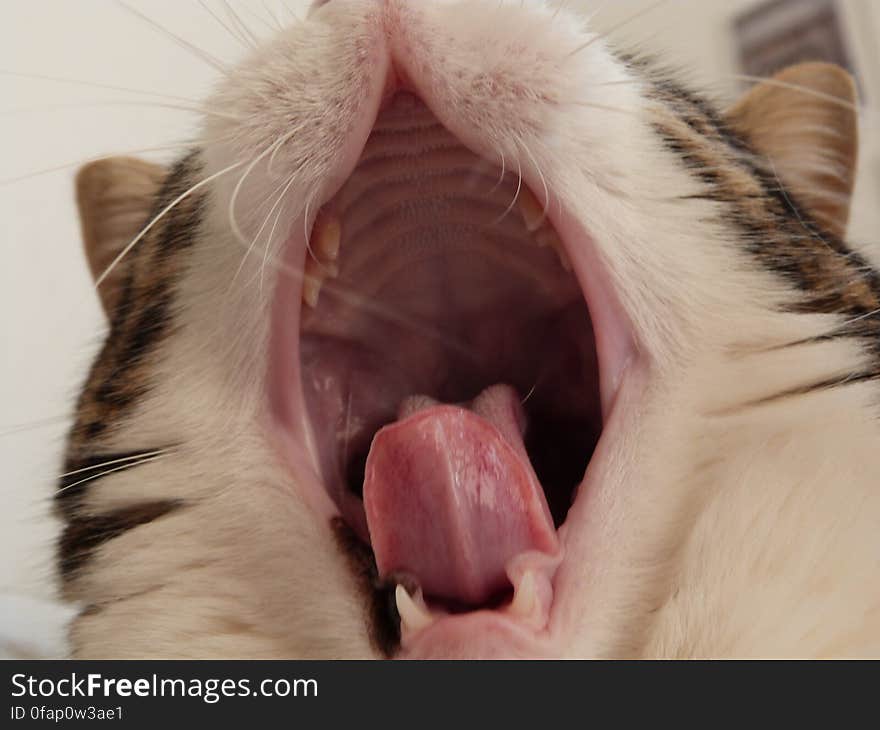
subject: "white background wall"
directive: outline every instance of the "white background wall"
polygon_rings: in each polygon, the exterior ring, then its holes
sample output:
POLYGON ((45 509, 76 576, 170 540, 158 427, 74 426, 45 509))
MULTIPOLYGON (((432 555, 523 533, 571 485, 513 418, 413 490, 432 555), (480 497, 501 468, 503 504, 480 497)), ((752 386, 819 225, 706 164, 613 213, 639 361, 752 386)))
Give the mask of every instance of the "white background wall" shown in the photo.
MULTIPOLYGON (((71 404, 105 326, 81 254, 71 186, 73 166, 52 173, 0 186, 0 277, 0 331, 3 345, 0 363, 0 610, 21 617, 20 604, 3 603, 2 594, 49 595, 51 570, 50 547, 55 531, 47 512, 71 404)), ((56 76, 200 99, 217 72, 110 0, 2 0, 0 12, 0 181, 89 157, 158 146, 182 139, 194 131, 193 115, 155 106, 138 94, 10 76, 9 71, 56 76)), ((729 98, 737 88, 734 45, 729 32, 731 17, 756 0, 672 0, 612 33, 614 38, 660 50, 695 82, 729 98)), ((241 46, 193 0, 129 0, 131 4, 183 38, 228 62, 241 53, 241 46)), ((855 237, 880 244, 880 117, 870 107, 865 110, 863 137, 864 152, 853 229, 855 237)), ((872 104, 880 100, 880 4, 869 0, 845 0, 842 5, 853 50, 872 104)), ((645 0, 606 2, 567 1, 567 6, 597 13, 595 25, 608 30, 650 3, 645 0)), ((289 20, 280 0, 233 0, 233 4, 256 33, 267 32, 267 6, 289 20)), ((169 161, 173 150, 143 156, 169 161)), ((218 0, 208 2, 222 14, 218 0)))

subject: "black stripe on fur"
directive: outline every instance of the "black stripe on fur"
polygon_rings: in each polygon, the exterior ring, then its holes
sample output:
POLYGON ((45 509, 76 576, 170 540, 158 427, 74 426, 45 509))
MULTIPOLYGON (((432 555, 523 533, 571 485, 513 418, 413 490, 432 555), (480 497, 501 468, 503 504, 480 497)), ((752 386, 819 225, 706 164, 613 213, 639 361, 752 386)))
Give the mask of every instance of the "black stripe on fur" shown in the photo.
POLYGON ((97 516, 76 516, 69 520, 58 542, 58 555, 62 578, 69 579, 73 573, 81 569, 93 555, 95 550, 109 541, 137 527, 148 524, 167 515, 183 504, 177 500, 164 500, 136 505, 97 516))
POLYGON ((146 463, 145 459, 152 460, 151 455, 158 457, 158 452, 165 452, 166 448, 153 449, 114 453, 102 453, 80 459, 68 459, 65 464, 65 474, 58 480, 58 490, 55 496, 56 506, 66 516, 71 517, 85 490, 104 477, 114 475, 146 463))

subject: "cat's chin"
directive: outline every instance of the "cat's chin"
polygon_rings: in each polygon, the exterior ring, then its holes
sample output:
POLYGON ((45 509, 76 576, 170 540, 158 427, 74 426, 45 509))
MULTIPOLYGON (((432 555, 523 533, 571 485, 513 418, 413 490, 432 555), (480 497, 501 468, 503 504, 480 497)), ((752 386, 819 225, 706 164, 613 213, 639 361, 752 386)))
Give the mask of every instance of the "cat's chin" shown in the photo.
POLYGON ((338 181, 308 218, 293 221, 274 302, 269 387, 273 434, 302 494, 320 519, 341 517, 362 543, 375 589, 391 596, 383 630, 397 635, 402 656, 547 656, 564 654, 566 581, 576 580, 577 572, 560 568, 590 560, 590 542, 610 500, 589 497, 634 407, 644 368, 607 272, 584 226, 525 159, 490 161, 491 138, 479 129, 455 129, 391 63, 385 83, 376 85, 375 117, 330 178, 338 181), (627 417, 617 414, 623 383, 628 382, 627 417))

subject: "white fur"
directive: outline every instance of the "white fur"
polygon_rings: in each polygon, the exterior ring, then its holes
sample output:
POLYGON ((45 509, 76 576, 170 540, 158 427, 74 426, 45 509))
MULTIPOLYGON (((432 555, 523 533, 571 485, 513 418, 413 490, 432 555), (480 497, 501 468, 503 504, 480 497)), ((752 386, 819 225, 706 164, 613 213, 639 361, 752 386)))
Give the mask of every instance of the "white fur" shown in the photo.
MULTIPOLYGON (((224 81, 209 103, 241 118, 240 124, 211 118, 205 125, 207 175, 257 155, 295 123, 298 132, 280 149, 273 168, 299 171, 283 207, 282 220, 294 220, 325 188, 324 177, 344 148, 342 133, 356 116, 358 95, 370 81, 358 54, 378 53, 375 28, 384 13, 395 14, 420 56, 442 78, 447 109, 467 95, 473 100, 471 125, 491 131, 492 153, 503 152, 506 163, 537 171, 591 233, 645 356, 647 385, 616 443, 607 444, 597 488, 581 505, 586 537, 572 540, 585 559, 567 563, 560 577, 580 589, 559 594, 549 646, 566 656, 827 656, 880 654, 880 457, 876 386, 852 386, 738 412, 737 405, 773 392, 856 370, 866 355, 850 342, 831 342, 760 354, 762 348, 826 331, 833 319, 779 314, 779 306, 797 298, 778 279, 759 269, 736 244, 735 233, 711 221, 714 203, 673 201, 698 187, 648 125, 653 110, 641 83, 597 41, 570 55, 593 38, 573 15, 532 3, 484 1, 426 2, 335 0, 316 18, 291 27, 224 81), (495 68, 493 93, 474 96, 473 73, 495 68), (601 504, 601 525, 585 512, 601 504), (543 97, 522 95, 520 88, 541 89, 543 97)), ((77 588, 84 597, 100 597, 104 610, 76 621, 73 642, 82 655, 146 656, 364 657, 377 655, 367 639, 363 600, 344 557, 274 454, 263 428, 268 316, 276 269, 268 267, 263 292, 258 285, 264 242, 245 261, 234 286, 231 281, 261 221, 246 214, 278 188, 263 159, 242 184, 236 209, 245 241, 234 236, 227 213, 239 173, 213 184, 206 238, 195 250, 179 289, 179 329, 162 347, 159 384, 114 438, 119 445, 181 443, 174 456, 97 482, 87 497, 96 513, 148 498, 185 498, 189 506, 147 528, 134 530, 102 546, 77 588)), ((273 256, 287 230, 271 241, 273 256)))

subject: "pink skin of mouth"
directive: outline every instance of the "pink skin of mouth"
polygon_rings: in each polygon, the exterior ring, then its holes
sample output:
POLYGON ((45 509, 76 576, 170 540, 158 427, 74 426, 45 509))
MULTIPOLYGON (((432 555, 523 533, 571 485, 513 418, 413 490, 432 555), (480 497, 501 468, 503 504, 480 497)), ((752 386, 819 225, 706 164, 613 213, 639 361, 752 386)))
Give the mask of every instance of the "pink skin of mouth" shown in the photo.
MULTIPOLYGON (((559 653, 550 647, 555 644, 552 605, 557 594, 565 589, 554 577, 560 562, 571 554, 567 549, 568 535, 575 529, 568 523, 557 533, 547 531, 546 503, 536 504, 528 475, 514 469, 513 481, 531 507, 515 513, 526 516, 533 535, 521 540, 522 530, 510 529, 509 534, 519 535, 505 554, 530 556, 536 550, 556 558, 540 561, 539 619, 525 623, 505 610, 480 610, 462 614, 441 615, 430 627, 402 636, 403 657, 460 656, 548 656, 559 653)), ((319 519, 327 520, 342 513, 348 516, 362 509, 360 505, 336 505, 322 484, 314 439, 311 432, 301 384, 299 337, 291 337, 291 324, 300 322, 302 279, 282 273, 273 302, 269 370, 270 434, 293 473, 298 492, 319 519)), ((629 329, 593 243, 580 222, 560 206, 553 205, 546 215, 562 240, 584 294, 593 321, 600 374, 600 392, 605 430, 577 494, 582 494, 602 470, 595 462, 607 451, 608 432, 612 430, 612 406, 624 375, 635 355, 629 329)), ((379 112, 400 90, 418 95, 450 132, 485 160, 496 162, 491 144, 478 129, 461 128, 454 114, 407 70, 406 56, 394 52, 391 34, 379 37, 367 61, 376 70, 359 121, 351 131, 334 175, 327 177, 319 200, 328 202, 352 174, 379 112)), ((291 223, 292 234, 285 245, 284 264, 287 271, 301 271, 307 248, 306 230, 310 230, 319 209, 315 206, 308 221, 300 219, 291 223)), ((481 430, 490 442, 511 446, 476 415, 468 414, 463 420, 472 434, 481 430)), ((530 167, 522 165, 523 181, 534 192, 543 190, 541 178, 530 167)), ((508 580, 515 590, 523 572, 512 559, 505 568, 508 580)), ((395 559, 383 564, 384 548, 375 545, 380 570, 394 571, 395 559)), ((485 575, 469 597, 477 601, 488 591, 485 575)), ((365 524, 352 525, 363 535, 365 524)), ((442 412, 447 424, 452 412, 442 412)), ((434 418, 433 427, 444 423, 434 418)), ((497 564, 491 574, 498 577, 497 564)), ((371 508, 367 497, 367 518, 371 508)), ((570 516, 578 512, 573 505, 570 516)))

